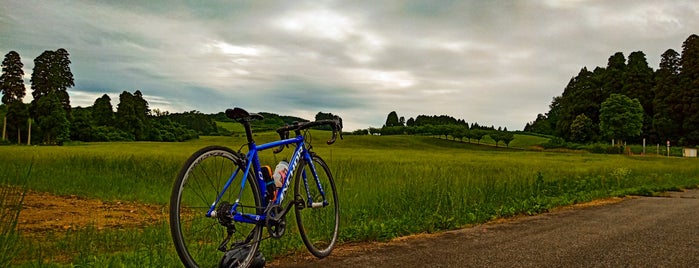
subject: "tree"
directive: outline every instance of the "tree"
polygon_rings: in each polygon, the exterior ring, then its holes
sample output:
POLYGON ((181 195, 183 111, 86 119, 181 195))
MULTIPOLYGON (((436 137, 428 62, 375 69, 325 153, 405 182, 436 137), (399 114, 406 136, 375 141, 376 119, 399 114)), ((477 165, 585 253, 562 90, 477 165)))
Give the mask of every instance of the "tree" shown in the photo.
POLYGON ((61 48, 55 51, 45 51, 34 60, 34 67, 31 79, 34 102, 51 93, 54 93, 61 103, 68 116, 70 116, 70 103, 67 89, 74 86, 73 76, 69 67, 70 63, 68 52, 65 49, 61 48))
POLYGON ((71 62, 69 58, 69 54, 64 48, 59 48, 55 53, 55 59, 56 63, 52 67, 52 71, 53 77, 56 81, 55 84, 57 92, 57 96, 62 104, 68 115, 70 118, 70 104, 69 95, 66 90, 74 86, 74 79, 70 67, 71 62))
MULTIPOLYGON (((217 127, 215 122, 208 116, 198 111, 194 110, 188 112, 171 114, 163 116, 173 121, 174 122, 196 131, 202 135, 208 135, 217 134, 217 127)), ((265 118, 265 120, 272 119, 276 116, 277 120, 274 124, 274 128, 284 125, 284 122, 280 116, 275 114, 265 113, 261 113, 265 118)))
POLYGON ((448 135, 452 133, 451 130, 450 126, 446 125, 438 125, 434 126, 433 130, 435 135, 436 133, 441 140, 441 136, 444 135, 446 140, 447 138, 448 140, 448 135))
POLYGON ((140 128, 136 128, 134 133, 136 140, 148 140, 149 133, 151 129, 150 121, 148 117, 150 111, 148 103, 144 98, 140 90, 136 90, 133 95, 133 101, 135 113, 142 125, 140 128))
POLYGON ((123 131, 132 135, 135 140, 147 140, 149 128, 148 116, 148 106, 146 101, 142 98, 142 94, 137 90, 134 95, 124 90, 119 96, 119 102, 116 113, 117 121, 122 128, 123 131))
MULTIPOLYGON (((539 116, 536 121, 527 124, 526 131, 535 131, 548 120, 554 135, 568 139, 572 139, 571 126, 577 115, 584 114, 592 121, 594 131, 600 130, 600 117, 601 103, 605 101, 613 94, 620 94, 639 101, 644 111, 641 135, 653 142, 670 140, 682 145, 692 145, 699 144, 699 36, 691 34, 682 45, 683 49, 681 55, 672 49, 665 51, 661 57, 660 68, 654 72, 648 65, 645 54, 640 50, 629 54, 628 63, 621 52, 616 53, 609 58, 606 68, 596 67, 591 76, 584 68, 578 75, 571 80, 562 95, 554 98, 545 117, 539 116)), ((598 132, 593 134, 594 138, 604 137, 598 132)))
POLYGON ((92 118, 96 126, 113 126, 114 122, 114 113, 113 108, 110 97, 106 94, 96 99, 92 107, 92 118))
POLYGON ((452 129, 452 137, 456 138, 454 139, 458 139, 462 142, 463 142, 463 138, 468 136, 469 129, 467 127, 463 126, 457 126, 452 129))
POLYGON ((386 127, 403 126, 399 120, 399 117, 398 117, 396 112, 394 111, 393 111, 389 113, 387 117, 386 122, 384 125, 386 127))
POLYGON ((368 129, 357 129, 352 132, 352 135, 358 135, 362 136, 364 135, 368 135, 369 133, 368 129))
POLYGON ((458 120, 450 116, 445 115, 435 116, 418 115, 415 120, 414 124, 417 126, 428 125, 458 125, 458 120))
MULTIPOLYGON (((594 122, 599 122, 599 107, 604 98, 604 92, 602 89, 602 78, 605 74, 603 69, 597 67, 593 73, 589 71, 583 67, 576 77, 571 79, 560 98, 554 98, 549 115, 549 120, 555 120, 555 134, 567 140, 571 140, 571 125, 577 116, 581 114, 585 114, 594 122)), ((616 59, 614 56, 609 60, 616 59)))
POLYGON ((608 96, 612 94, 623 94, 624 73, 626 72, 626 60, 622 52, 618 52, 608 58, 608 63, 606 68, 604 72, 604 77, 603 79, 604 83, 602 87, 605 96, 608 96))
POLYGON ((654 75, 653 71, 648 65, 645 54, 641 51, 637 51, 630 54, 628 60, 628 64, 625 72, 624 83, 622 89, 623 94, 633 99, 638 99, 644 109, 644 119, 642 131, 643 136, 651 138, 653 141, 657 141, 657 134, 654 133, 652 126, 652 121, 654 112, 653 108, 654 90, 653 92, 654 81, 653 77, 654 75))
POLYGON ((695 145, 699 144, 699 36, 693 34, 687 38, 683 44, 682 56, 680 60, 681 64, 681 70, 679 74, 679 86, 684 104, 682 113, 686 116, 682 122, 682 126, 684 137, 681 143, 688 145, 695 145))
POLYGON ((580 143, 584 143, 588 142, 592 140, 595 132, 593 121, 584 114, 579 114, 575 119, 571 125, 571 131, 570 129, 571 137, 572 141, 580 143))
POLYGON ((94 132, 93 127, 92 109, 86 108, 77 107, 72 109, 73 116, 72 117, 72 121, 70 125, 70 140, 88 141, 93 141, 92 133, 94 132))
POLYGON ((662 54, 659 68, 655 74, 655 85, 653 90, 655 94, 653 100, 653 116, 652 125, 655 133, 658 133, 660 141, 671 140, 674 144, 678 141, 684 116, 683 112, 683 100, 679 89, 678 78, 681 69, 679 52, 669 49, 662 54))
POLYGON ((4 134, 11 138, 17 133, 18 144, 21 140, 21 130, 27 121, 27 112, 26 107, 21 100, 26 95, 26 91, 23 80, 24 73, 22 68, 23 66, 19 54, 14 51, 10 51, 2 62, 2 73, 0 76, 0 93, 2 93, 2 103, 7 105, 7 114, 3 117, 7 125, 3 125, 4 134))
POLYGON ((503 132, 501 134, 501 138, 503 142, 504 143, 505 143, 508 148, 511 141, 514 140, 514 134, 511 132, 507 131, 506 127, 503 132))
POLYGON ((42 140, 47 144, 61 144, 65 141, 69 141, 70 129, 69 131, 70 123, 66 117, 66 113, 60 101, 55 92, 51 92, 41 98, 36 103, 36 113, 38 114, 36 121, 43 134, 42 140))
POLYGON ((22 62, 18 53, 14 51, 10 51, 5 57, 2 63, 2 75, 0 75, 0 92, 3 94, 2 99, 2 103, 8 105, 13 102, 17 101, 21 102, 26 94, 26 91, 23 80, 24 71, 22 62))
POLYGON ((472 128, 471 129, 469 132, 469 139, 473 138, 473 139, 477 140, 478 144, 480 144, 480 140, 487 134, 486 132, 480 129, 476 129, 472 128))
POLYGON ((618 94, 612 94, 609 98, 603 102, 600 112, 600 131, 605 137, 621 140, 626 140, 640 135, 641 133, 643 120, 643 108, 638 100, 639 99, 631 99, 624 95, 618 94))
POLYGON ((406 123, 406 126, 411 127, 415 126, 415 119, 411 117, 411 118, 408 119, 406 123))
POLYGON ((525 132, 530 132, 549 135, 554 135, 553 131, 551 127, 551 123, 549 119, 546 115, 542 114, 538 114, 536 120, 530 123, 527 123, 524 129, 525 132))
MULTIPOLYGON (((0 118, 6 119, 7 111, 7 105, 3 104, 0 101, 0 118)), ((2 132, 0 138, 0 142, 4 141, 6 138, 6 124, 3 124, 2 127, 2 132)))
POLYGON ((127 91, 123 91, 119 96, 119 103, 117 104, 116 119, 120 127, 124 132, 132 134, 138 126, 139 119, 135 113, 135 110, 133 102, 133 95, 127 91))
POLYGON ((503 131, 500 129, 496 130, 494 130, 489 133, 488 135, 495 141, 496 145, 497 148, 499 143, 502 139, 501 133, 503 131))
POLYGON ((27 105, 20 101, 12 101, 7 107, 7 124, 6 128, 8 140, 15 140, 16 138, 18 144, 21 143, 22 132, 26 133, 29 116, 27 105))

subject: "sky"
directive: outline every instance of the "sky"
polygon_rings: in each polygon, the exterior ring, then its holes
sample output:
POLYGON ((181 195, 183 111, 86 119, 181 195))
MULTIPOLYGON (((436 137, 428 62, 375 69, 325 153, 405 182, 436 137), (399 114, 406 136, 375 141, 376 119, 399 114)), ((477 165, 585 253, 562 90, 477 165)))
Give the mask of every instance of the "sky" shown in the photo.
POLYGON ((669 48, 681 52, 683 43, 690 35, 699 33, 699 1, 602 0, 432 1, 154 1, 127 0, 119 1, 66 1, 0 0, 0 53, 18 52, 24 65, 27 101, 31 100, 30 80, 34 59, 46 50, 67 49, 76 85, 68 90, 73 106, 91 106, 96 98, 108 93, 115 108, 120 92, 140 90, 152 109, 171 112, 198 111, 205 113, 217 113, 233 107, 241 107, 251 112, 266 112, 297 116, 312 120, 317 112, 340 114, 347 131, 382 126, 391 110, 406 119, 420 115, 449 115, 470 123, 520 130, 539 115, 548 112, 552 98, 561 95, 568 81, 584 68, 606 67, 608 58, 618 51, 626 56, 635 51, 644 51, 651 68, 657 69, 661 54, 669 48))

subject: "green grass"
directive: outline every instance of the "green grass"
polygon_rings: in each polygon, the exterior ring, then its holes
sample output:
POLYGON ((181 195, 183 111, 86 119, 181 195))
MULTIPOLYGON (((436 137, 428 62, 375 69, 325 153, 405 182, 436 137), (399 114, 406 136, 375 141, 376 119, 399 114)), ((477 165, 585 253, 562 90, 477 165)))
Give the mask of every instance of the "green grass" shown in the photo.
MULTIPOLYGON (((588 201, 599 198, 632 194, 647 194, 699 185, 699 167, 697 159, 650 157, 633 157, 584 153, 555 153, 487 146, 423 136, 348 136, 331 146, 324 145, 330 132, 312 131, 314 148, 329 165, 336 179, 342 213, 340 239, 344 241, 384 240, 408 234, 449 230, 502 217, 539 213, 558 206, 588 201)), ((238 150, 245 137, 203 137, 199 140, 180 143, 131 142, 123 143, 85 143, 59 147, 0 146, 0 179, 13 180, 11 170, 17 170, 34 163, 27 185, 30 189, 58 194, 70 194, 107 200, 135 201, 166 206, 175 176, 189 155, 206 145, 225 145, 238 150)), ((18 266, 58 266, 69 263, 76 266, 180 266, 165 222, 142 229, 85 230, 48 234, 42 239, 22 238, 18 266), (73 252, 68 259, 51 258, 55 252, 73 252)), ((305 253, 297 231, 293 228, 280 240, 266 239, 262 249, 268 259, 273 255, 295 250, 305 253)), ((546 138, 518 134, 509 147, 528 148, 546 138)), ((262 154, 262 163, 272 165, 288 156, 291 150, 286 150, 280 155, 262 154)), ((276 133, 259 133, 255 138, 259 143, 275 139, 276 133)))
POLYGON ((26 185, 26 178, 31 170, 31 164, 26 171, 17 168, 13 169, 2 169, 6 175, 0 178, 0 267, 9 267, 17 256, 20 248, 16 246, 20 238, 17 230, 17 226, 19 219, 19 215, 22 207, 25 194, 27 190, 26 185))
POLYGON ((216 121, 216 125, 236 134, 240 134, 244 135, 245 131, 243 126, 239 123, 235 122, 226 122, 216 121))

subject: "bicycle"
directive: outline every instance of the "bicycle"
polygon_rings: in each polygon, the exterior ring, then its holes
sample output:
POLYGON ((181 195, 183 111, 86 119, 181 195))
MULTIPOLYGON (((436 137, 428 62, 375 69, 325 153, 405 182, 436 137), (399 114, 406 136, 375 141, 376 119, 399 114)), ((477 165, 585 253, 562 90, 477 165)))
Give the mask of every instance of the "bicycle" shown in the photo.
POLYGON ((307 249, 319 259, 329 255, 337 241, 339 226, 339 206, 336 186, 330 170, 325 161, 312 151, 312 146, 305 136, 310 127, 328 125, 332 128, 332 136, 327 145, 334 144, 339 133, 342 140, 342 124, 339 118, 294 124, 278 128, 279 140, 259 145, 254 142, 250 122, 263 119, 262 115, 248 112, 241 108, 226 109, 226 116, 242 124, 245 128, 248 153, 242 154, 243 144, 237 152, 225 146, 211 146, 203 148, 193 154, 184 164, 173 187, 170 202, 170 224, 171 234, 180 260, 186 267, 212 267, 221 258, 219 254, 245 248, 244 256, 236 260, 238 267, 248 267, 253 263, 261 241, 268 238, 279 238, 284 235, 287 225, 286 215, 293 209, 299 233, 307 249), (269 185, 268 168, 261 165, 257 152, 275 148, 272 152, 277 153, 290 146, 294 147, 287 173, 279 190, 271 181, 273 189, 269 185), (292 198, 284 197, 293 180, 294 190, 292 198), (263 228, 267 229, 269 237, 262 238, 263 228), (296 137, 289 138, 289 131, 294 131, 296 137))

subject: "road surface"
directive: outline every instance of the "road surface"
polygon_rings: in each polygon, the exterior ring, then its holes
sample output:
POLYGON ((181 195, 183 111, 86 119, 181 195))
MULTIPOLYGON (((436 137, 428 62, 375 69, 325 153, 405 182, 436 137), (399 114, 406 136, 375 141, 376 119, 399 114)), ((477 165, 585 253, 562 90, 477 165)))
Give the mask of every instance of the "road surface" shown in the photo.
POLYGON ((635 197, 605 205, 569 208, 543 214, 481 225, 434 235, 420 235, 399 239, 386 243, 371 243, 340 246, 328 258, 317 260, 307 256, 284 258, 269 264, 268 267, 501 267, 699 267, 699 190, 695 189, 682 192, 668 192, 662 197, 635 197))

